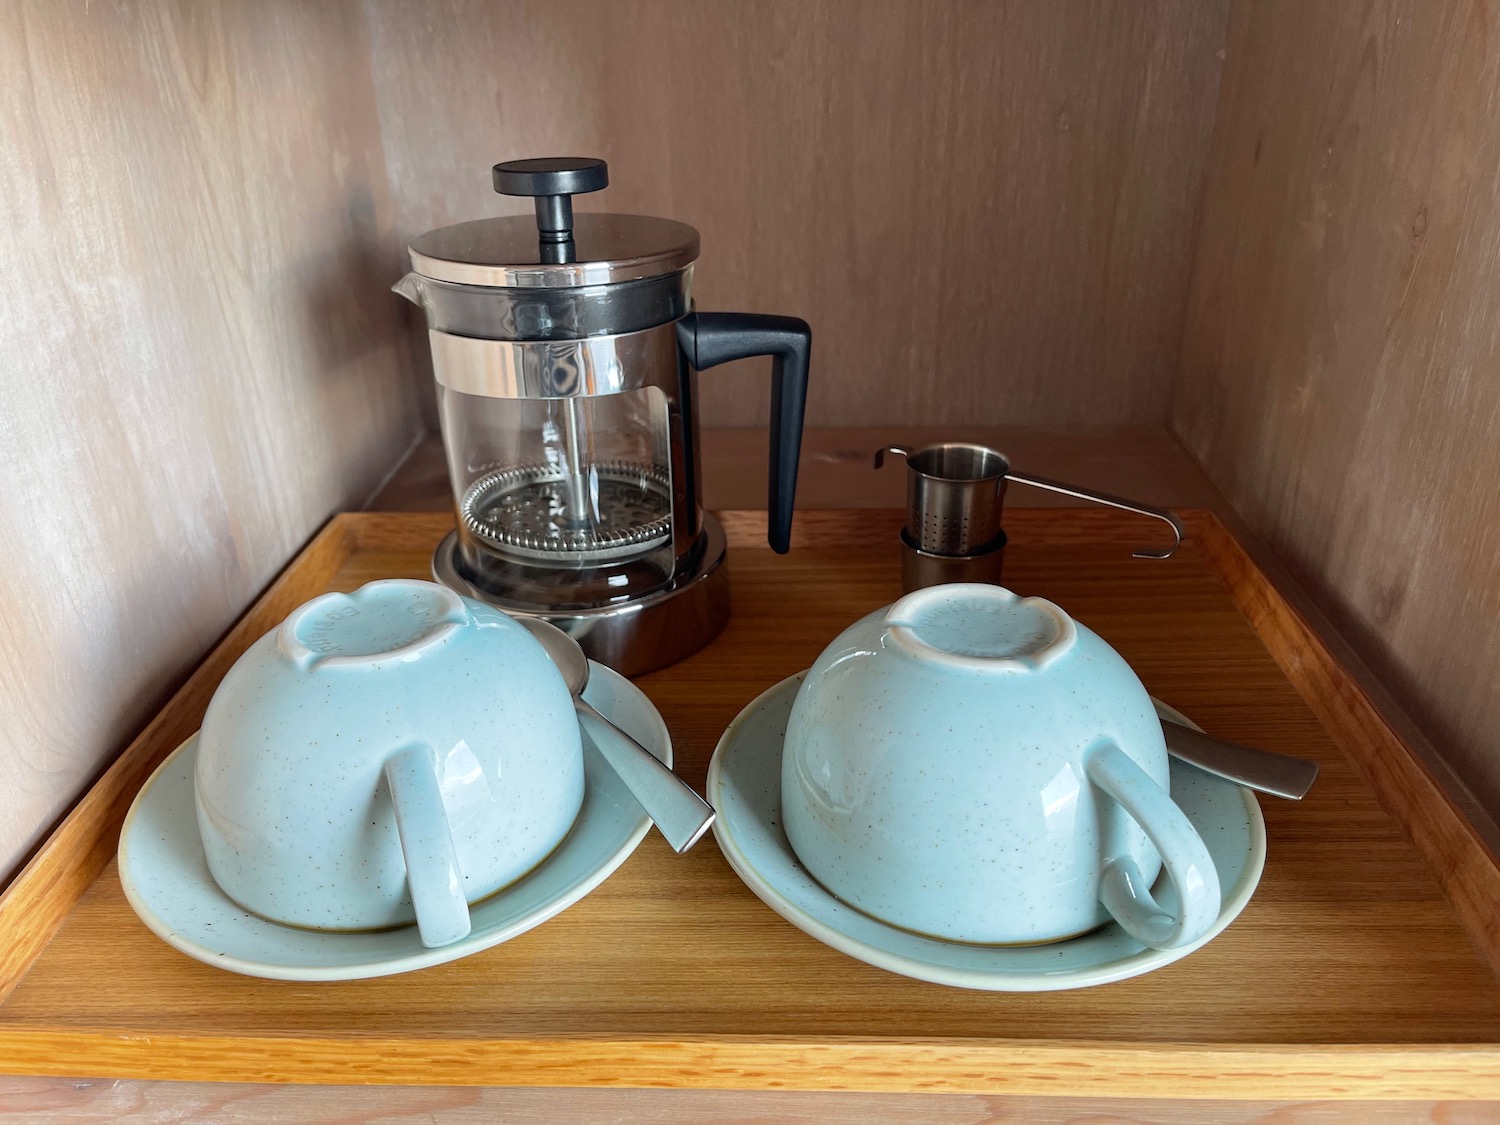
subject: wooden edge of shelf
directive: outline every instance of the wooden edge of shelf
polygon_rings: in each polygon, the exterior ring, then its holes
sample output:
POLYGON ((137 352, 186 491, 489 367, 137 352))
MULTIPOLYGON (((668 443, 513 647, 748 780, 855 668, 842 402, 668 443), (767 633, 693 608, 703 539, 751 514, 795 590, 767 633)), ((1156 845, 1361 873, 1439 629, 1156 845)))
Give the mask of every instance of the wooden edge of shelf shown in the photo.
MULTIPOLYGON (((900 509, 817 509, 798 510, 792 527, 793 549, 818 546, 895 548, 895 535, 904 518, 900 509)), ((411 548, 414 536, 428 536, 435 542, 454 526, 452 512, 362 512, 345 514, 355 548, 384 550, 411 548)), ((767 513, 763 510, 722 510, 713 513, 723 526, 729 546, 740 548, 766 545, 767 513)), ((1122 518, 1107 510, 1067 509, 1069 520, 1083 527, 1081 537, 1100 534, 1122 518)), ((1011 515, 1023 521, 1035 520, 1042 509, 1019 509, 1011 515)))
POLYGON ((334 515, 213 648, 166 705, 100 776, 0 895, 0 1003, 13 990, 77 902, 115 855, 119 829, 138 791, 162 759, 194 731, 219 680, 242 652, 305 600, 319 592, 353 548, 349 515, 334 515))
POLYGON ((366 1037, 210 1037, 94 1031, 25 1030, 0 1029, 0 1072, 69 1077, 68 1062, 86 1054, 100 1072, 119 1078, 273 1083, 820 1090, 1039 1095, 1065 1090, 1077 1096, 1331 1100, 1343 1099, 1484 1100, 1500 1098, 1500 1046, 1476 1044, 1335 1046, 1295 1043, 1246 1046, 1163 1043, 1126 1046, 1110 1042, 820 1037, 789 1039, 736 1036, 515 1039, 440 1037, 419 1041, 366 1037))
POLYGON ((454 516, 447 510, 430 512, 346 512, 340 518, 346 522, 351 549, 398 550, 412 547, 414 534, 430 535, 435 541, 454 527, 454 516))
POLYGON ((1378 686, 1378 681, 1286 575, 1268 575, 1266 561, 1252 558, 1241 541, 1211 510, 1181 512, 1191 537, 1208 556, 1240 610, 1294 686, 1434 872, 1474 944, 1493 970, 1500 971, 1500 867, 1494 823, 1447 767, 1435 749, 1378 686))
MULTIPOLYGON (((870 548, 887 551, 893 559, 898 554, 899 532, 905 524, 905 510, 888 508, 798 510, 793 523, 791 545, 794 550, 807 547, 870 548)), ((1119 547, 1121 560, 1128 560, 1133 540, 1122 536, 1122 528, 1139 533, 1139 517, 1107 508, 1072 507, 1068 508, 1015 508, 1005 510, 1006 529, 1033 529, 1046 526, 1049 545, 1069 543, 1114 544, 1119 547), (1065 514, 1065 527, 1057 523, 1059 513, 1065 514)), ((725 530, 728 545, 733 548, 766 546, 767 514, 764 510, 721 510, 714 513, 725 530)), ((1023 532, 1012 531, 1013 540, 1023 532)))
MULTIPOLYGON (((797 510, 790 545, 795 549, 871 547, 897 553, 897 533, 904 523, 904 511, 891 508, 797 510)), ((1037 527, 1048 524, 1049 543, 1114 543, 1120 546, 1120 557, 1128 560, 1130 540, 1120 538, 1121 528, 1139 526, 1139 518, 1107 508, 1017 508, 1006 511, 1007 525, 1037 527), (1058 513, 1066 513, 1066 527, 1056 524, 1058 513)), ((412 549, 414 537, 429 537, 433 545, 454 526, 451 511, 425 512, 354 512, 345 514, 353 547, 376 550, 412 549)), ((767 514, 764 510, 728 509, 713 512, 725 531, 728 546, 735 548, 765 547, 767 534, 767 514)), ((1209 512, 1205 509, 1181 509, 1182 513, 1209 512)))

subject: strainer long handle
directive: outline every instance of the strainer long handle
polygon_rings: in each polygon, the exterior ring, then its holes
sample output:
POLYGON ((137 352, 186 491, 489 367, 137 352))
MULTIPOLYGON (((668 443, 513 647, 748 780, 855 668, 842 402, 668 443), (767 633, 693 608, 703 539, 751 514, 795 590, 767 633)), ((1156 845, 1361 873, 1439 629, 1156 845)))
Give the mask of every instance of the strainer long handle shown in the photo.
POLYGON ((1143 505, 1115 495, 1091 491, 1051 479, 1034 476, 1010 470, 1005 478, 1018 484, 1024 484, 1161 520, 1170 526, 1174 535, 1174 542, 1166 549, 1142 549, 1132 552, 1133 557, 1149 559, 1164 559, 1170 557, 1181 543, 1185 535, 1184 528, 1178 518, 1168 511, 1143 505))

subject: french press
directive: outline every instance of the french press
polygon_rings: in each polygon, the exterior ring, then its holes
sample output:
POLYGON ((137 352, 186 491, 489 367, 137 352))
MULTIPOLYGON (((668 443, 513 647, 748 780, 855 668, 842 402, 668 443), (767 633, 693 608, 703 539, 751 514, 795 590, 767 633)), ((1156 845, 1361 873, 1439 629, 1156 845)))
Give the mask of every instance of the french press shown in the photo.
POLYGON ((393 288, 426 311, 442 434, 456 512, 456 530, 436 548, 432 572, 441 583, 515 613, 543 617, 577 638, 589 656, 629 676, 669 664, 701 648, 722 629, 730 613, 725 540, 720 524, 703 511, 696 373, 733 359, 765 355, 773 357, 768 540, 775 551, 788 549, 802 432, 811 335, 806 322, 788 317, 695 311, 691 291, 700 238, 693 227, 666 219, 622 214, 573 214, 572 197, 608 186, 607 164, 591 157, 515 160, 493 166, 496 192, 535 199, 535 216, 485 218, 429 231, 411 242, 412 271, 393 288))

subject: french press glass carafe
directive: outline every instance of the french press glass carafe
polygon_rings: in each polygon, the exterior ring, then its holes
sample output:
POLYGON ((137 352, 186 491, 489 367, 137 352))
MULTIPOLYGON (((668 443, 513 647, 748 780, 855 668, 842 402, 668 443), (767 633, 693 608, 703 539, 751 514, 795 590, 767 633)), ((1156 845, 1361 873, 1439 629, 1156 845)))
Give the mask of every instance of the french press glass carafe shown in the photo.
POLYGON ((690 294, 700 238, 691 226, 655 217, 572 213, 571 196, 607 187, 606 164, 586 157, 503 162, 492 170, 496 192, 534 198, 536 217, 489 218, 437 229, 417 237, 409 247, 413 270, 394 289, 425 310, 457 527, 433 556, 438 581, 516 613, 545 617, 575 636, 592 658, 631 675, 682 659, 711 640, 728 620, 729 602, 723 531, 703 509, 695 374, 731 359, 773 356, 769 541, 779 553, 789 546, 811 337, 805 322, 787 317, 695 312, 690 294))

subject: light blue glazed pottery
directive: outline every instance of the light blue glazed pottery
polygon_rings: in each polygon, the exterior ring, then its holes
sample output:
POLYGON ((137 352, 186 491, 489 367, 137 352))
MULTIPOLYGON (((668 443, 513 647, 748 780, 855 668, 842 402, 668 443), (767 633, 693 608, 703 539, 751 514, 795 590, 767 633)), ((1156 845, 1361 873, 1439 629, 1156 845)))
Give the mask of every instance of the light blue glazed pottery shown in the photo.
POLYGON ((313 930, 370 930, 418 922, 422 944, 436 948, 470 933, 469 906, 530 872, 559 844, 573 823, 583 798, 583 746, 570 693, 543 648, 525 629, 499 611, 423 580, 385 580, 310 601, 246 651, 220 683, 203 721, 195 778, 195 804, 209 870, 226 896, 265 919, 313 930))
POLYGON ((1113 918, 1143 945, 1165 950, 1202 939, 1220 914, 1218 872, 1195 829, 1167 794, 1169 758, 1151 697, 1125 661, 1098 636, 1041 598, 1022 598, 998 586, 953 583, 920 590, 850 626, 821 654, 800 688, 788 722, 782 764, 782 811, 787 838, 801 863, 834 895, 878 920, 946 940, 991 944, 1051 943, 1090 931, 1113 918), (1182 905, 1174 916, 1162 911, 1149 892, 1164 862, 1182 905))

